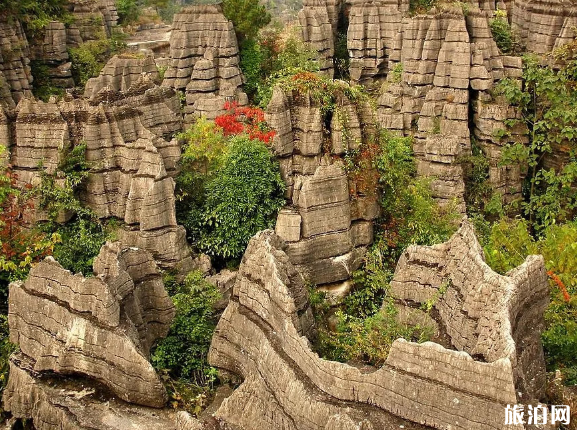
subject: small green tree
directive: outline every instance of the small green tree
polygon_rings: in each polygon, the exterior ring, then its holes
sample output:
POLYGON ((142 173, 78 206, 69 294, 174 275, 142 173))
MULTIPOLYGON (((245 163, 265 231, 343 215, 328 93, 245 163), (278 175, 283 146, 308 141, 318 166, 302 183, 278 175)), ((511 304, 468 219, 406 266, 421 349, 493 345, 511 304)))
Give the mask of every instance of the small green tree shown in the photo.
POLYGON ((260 29, 269 24, 271 20, 271 16, 264 5, 260 4, 260 0, 223 0, 223 13, 234 25, 235 31, 240 44, 246 39, 255 39, 260 29))
POLYGON ((230 141, 230 147, 223 160, 223 164, 215 176, 206 186, 206 199, 201 216, 202 229, 198 243, 199 248, 208 254, 226 259, 239 258, 244 251, 251 237, 261 230, 273 227, 277 212, 285 203, 284 195, 285 185, 280 175, 279 166, 266 146, 258 140, 252 140, 245 136, 235 136, 230 141))

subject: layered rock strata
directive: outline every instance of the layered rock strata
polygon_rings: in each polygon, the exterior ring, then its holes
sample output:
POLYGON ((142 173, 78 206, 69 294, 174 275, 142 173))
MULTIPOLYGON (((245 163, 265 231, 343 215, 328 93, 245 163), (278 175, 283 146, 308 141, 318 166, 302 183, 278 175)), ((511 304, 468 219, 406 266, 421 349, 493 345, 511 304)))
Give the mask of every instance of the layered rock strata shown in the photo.
POLYGON ((163 86, 168 86, 186 93, 185 119, 190 122, 196 116, 202 115, 212 119, 223 112, 226 101, 237 102, 242 105, 248 102, 246 95, 241 88, 243 78, 239 67, 238 44, 232 23, 223 16, 221 5, 194 5, 186 7, 174 17, 173 28, 170 37, 170 61, 163 80, 163 86))
POLYGON ((549 302, 547 275, 542 256, 529 256, 521 266, 502 276, 493 272, 485 262, 483 250, 476 238, 472 224, 465 220, 459 230, 448 242, 430 247, 410 246, 400 258, 391 285, 391 294, 403 304, 412 307, 419 307, 422 303, 431 302, 438 316, 438 323, 443 327, 454 349, 465 352, 480 362, 494 363, 504 359, 509 361, 511 374, 519 401, 534 401, 543 397, 546 380, 544 357, 539 333, 544 329, 543 313, 549 302))
POLYGON ((573 0, 516 0, 512 2, 511 15, 512 27, 518 34, 519 39, 529 51, 543 54, 549 52, 553 49, 574 40, 577 35, 575 31, 577 24, 577 3, 573 0))
MULTIPOLYGON (((542 257, 531 257, 506 277, 492 273, 482 260, 482 249, 469 237, 470 226, 465 225, 449 243, 435 247, 411 249, 412 257, 401 260, 396 279, 398 287, 405 278, 417 283, 419 274, 436 273, 436 267, 424 264, 442 249, 458 253, 457 241, 466 244, 465 259, 474 262, 470 269, 482 271, 487 278, 477 293, 477 285, 454 303, 449 315, 459 318, 462 313, 479 311, 468 317, 478 320, 481 333, 469 333, 466 326, 452 325, 454 339, 467 338, 476 346, 475 352, 486 359, 479 361, 465 351, 449 350, 435 343, 417 344, 400 339, 395 341, 385 364, 378 370, 368 371, 340 363, 323 360, 313 351, 305 335, 309 330, 310 318, 304 285, 286 253, 286 246, 272 231, 261 232, 252 239, 243 258, 231 300, 218 324, 209 353, 209 360, 212 365, 242 377, 243 382, 215 413, 216 417, 239 429, 280 428, 290 429, 379 428, 424 428, 412 423, 421 423, 433 428, 473 429, 504 429, 503 407, 519 402, 517 390, 534 395, 525 377, 541 378, 543 358, 538 345, 532 342, 538 337, 547 285, 542 257), (534 309, 527 305, 526 297, 540 297, 534 309), (485 339, 498 341, 495 345, 486 343, 485 339), (506 295, 498 295, 497 284, 506 295), (423 271, 415 274, 416 267, 423 271)), ((465 285, 469 275, 464 268, 448 262, 442 266, 458 286, 465 285)), ((457 293, 457 288, 448 287, 447 299, 457 293)), ((438 264, 446 262, 439 254, 438 264)), ((428 288, 416 289, 430 293, 428 288)))
POLYGON ((176 164, 180 155, 180 149, 176 140, 164 140, 182 127, 178 98, 172 89, 157 86, 143 77, 125 93, 101 91, 96 95, 96 106, 85 100, 71 100, 55 103, 24 100, 18 105, 11 161, 21 186, 40 183, 41 171, 54 175, 64 156, 75 145, 86 143, 86 157, 91 169, 81 196, 82 201, 101 218, 115 217, 124 221, 125 225, 121 232, 122 243, 148 249, 162 265, 171 267, 191 258, 186 242, 184 229, 176 223, 173 176, 176 172, 176 164))
MULTIPOLYGON (((32 269, 26 281, 10 284, 8 321, 10 328, 10 340, 19 346, 20 354, 34 372, 53 372, 57 374, 81 374, 102 384, 122 400, 146 406, 162 407, 166 400, 165 388, 147 359, 150 348, 155 341, 167 334, 174 312, 173 304, 165 291, 160 274, 151 256, 145 251, 133 248, 121 252, 120 243, 106 243, 95 262, 95 277, 85 279, 81 274, 73 275, 49 257, 32 269)), ((5 404, 10 404, 10 391, 6 391, 5 404)))
POLYGON ((148 75, 153 81, 160 82, 159 74, 153 57, 149 56, 143 57, 137 55, 123 54, 113 56, 106 64, 98 77, 92 78, 87 81, 85 88, 84 96, 88 98, 96 96, 101 90, 105 89, 109 91, 126 92, 144 75, 148 75))
POLYGON ((31 94, 31 87, 32 79, 29 56, 30 56, 28 42, 21 25, 17 20, 10 21, 5 17, 0 17, 0 86, 2 89, 0 93, 0 102, 6 110, 14 108, 16 103, 25 96, 31 94))
POLYGON ((364 189, 349 179, 340 158, 345 152, 359 148, 363 139, 362 128, 369 129, 371 118, 367 118, 363 106, 358 106, 342 94, 337 95, 336 108, 328 128, 319 103, 311 94, 295 94, 275 88, 265 116, 268 123, 276 132, 271 146, 280 163, 282 176, 287 186, 288 205, 281 210, 277 218, 276 231, 288 244, 287 253, 295 265, 316 285, 331 284, 347 280, 353 271, 359 267, 367 245, 372 242, 372 221, 378 214, 376 189, 364 189))
MULTIPOLYGON (((418 174, 432 177, 432 193, 444 204, 455 204, 460 211, 464 211, 464 172, 461 164, 471 152, 470 140, 473 133, 490 161, 490 180, 509 202, 519 197, 523 171, 519 166, 508 170, 499 165, 501 149, 507 143, 496 137, 495 130, 506 128, 505 121, 520 115, 502 100, 495 101, 490 92, 498 81, 504 77, 518 78, 521 73, 521 63, 519 59, 502 55, 493 40, 489 26, 489 14, 473 7, 465 14, 457 6, 444 6, 441 10, 433 10, 429 14, 403 19, 401 28, 395 38, 387 84, 379 99, 379 119, 382 126, 415 137, 414 149, 418 162, 418 174), (473 117, 475 125, 472 131, 468 126, 473 117)), ((518 129, 510 141, 525 142, 526 129, 518 129)))

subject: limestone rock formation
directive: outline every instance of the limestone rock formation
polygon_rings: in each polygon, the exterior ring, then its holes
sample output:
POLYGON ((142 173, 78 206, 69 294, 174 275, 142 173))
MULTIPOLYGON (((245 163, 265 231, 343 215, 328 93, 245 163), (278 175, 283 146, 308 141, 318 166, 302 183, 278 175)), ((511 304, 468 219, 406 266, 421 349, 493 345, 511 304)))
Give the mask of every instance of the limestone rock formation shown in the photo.
POLYGON ((10 365, 10 377, 4 393, 4 407, 15 417, 32 419, 36 430, 80 430, 84 429, 103 430, 124 430, 128 428, 140 430, 190 430, 186 428, 177 428, 175 415, 173 411, 128 404, 114 398, 106 397, 106 401, 102 401, 102 392, 97 388, 87 387, 85 382, 71 379, 60 385, 57 378, 42 377, 32 370, 25 358, 20 355, 12 358, 10 365))
POLYGON ((153 58, 149 56, 143 58, 137 55, 125 54, 120 54, 112 57, 105 66, 98 77, 92 78, 87 81, 84 94, 85 97, 90 98, 96 96, 102 89, 106 88, 110 91, 123 92, 127 92, 136 81, 141 78, 143 74, 149 75, 151 79, 160 82, 159 73, 153 58))
POLYGON ((32 77, 29 62, 29 46, 26 36, 20 23, 15 20, 13 21, 4 16, 0 17, 0 86, 2 89, 0 95, 0 102, 4 108, 10 109, 14 108, 15 104, 26 95, 30 95, 32 77))
MULTIPOLYGON (((434 196, 444 203, 455 202, 460 211, 464 211, 464 184, 462 160, 471 153, 470 139, 473 133, 489 157, 491 166, 490 179, 509 201, 519 197, 522 175, 521 167, 506 172, 499 165, 501 149, 505 144, 491 134, 498 128, 505 128, 504 121, 518 116, 517 112, 503 101, 495 102, 490 92, 496 82, 505 77, 518 78, 521 73, 521 63, 515 58, 502 55, 492 38, 489 23, 490 14, 472 6, 465 16, 460 7, 445 5, 426 14, 403 19, 401 29, 396 35, 389 69, 397 71, 388 75, 388 81, 379 99, 379 120, 383 127, 415 136, 414 150, 417 157, 419 175, 433 177, 432 187, 434 196), (472 104, 476 127, 469 129, 472 104)), ((513 141, 523 141, 525 130, 519 129, 513 141)))
POLYGON ((186 93, 185 119, 190 122, 194 116, 203 115, 211 119, 224 112, 224 104, 228 101, 235 101, 242 105, 248 102, 246 95, 240 88, 243 79, 239 66, 238 45, 232 23, 223 16, 221 5, 192 5, 184 8, 174 17, 173 28, 170 38, 170 62, 163 81, 163 86, 168 86, 186 93))
POLYGON ((171 267, 190 259, 190 252, 186 243, 184 228, 176 224, 173 178, 180 155, 180 149, 175 139, 167 140, 182 126, 178 98, 173 90, 156 86, 149 79, 141 78, 125 93, 100 91, 97 95, 98 103, 95 107, 87 101, 78 99, 53 104, 25 99, 18 105, 11 161, 21 186, 40 183, 41 170, 52 175, 56 170, 67 150, 83 142, 87 144, 86 157, 92 168, 81 197, 83 202, 101 218, 116 217, 124 221, 125 227, 121 232, 121 239, 127 246, 137 246, 149 250, 162 265, 171 267))
POLYGON ((519 38, 529 51, 542 54, 571 41, 577 36, 575 29, 577 25, 577 3, 573 0, 514 0, 511 10, 511 20, 514 28, 518 33, 519 38))
POLYGON ((467 429, 504 429, 503 416, 494 412, 519 401, 517 390, 531 398, 537 394, 528 378, 543 378, 543 359, 538 341, 547 286, 542 257, 531 257, 521 266, 505 276, 496 275, 485 265, 480 248, 471 234, 472 226, 466 224, 448 243, 434 247, 411 248, 400 263, 395 280, 398 291, 415 291, 411 286, 425 277, 416 290, 425 299, 437 290, 446 275, 453 280, 454 287, 449 286, 443 303, 446 323, 467 318, 470 322, 463 326, 451 325, 452 337, 464 350, 450 350, 431 342, 417 344, 400 339, 395 341, 385 364, 379 370, 367 371, 345 364, 323 360, 312 350, 306 335, 310 328, 310 311, 307 305, 306 289, 285 251, 287 246, 271 231, 261 232, 252 239, 243 258, 231 300, 218 324, 209 353, 209 360, 212 365, 242 377, 243 382, 216 412, 215 416, 233 427, 245 430, 265 428, 308 429, 426 428, 467 429), (470 324, 477 324, 480 332, 468 331, 470 324), (470 266, 457 266, 458 259, 470 266))
POLYGON ((495 274, 485 263, 483 250, 476 238, 472 224, 465 220, 457 233, 446 243, 429 247, 411 245, 399 260, 391 286, 391 294, 403 303, 416 307, 428 301, 434 301, 433 307, 438 311, 439 319, 455 349, 466 352, 480 361, 491 363, 506 357, 511 363, 515 385, 520 400, 529 401, 542 398, 545 385, 545 366, 540 334, 544 327, 543 313, 549 302, 548 283, 542 256, 531 256, 520 266, 503 276, 495 274))
MULTIPOLYGON (((146 251, 135 249, 121 250, 119 243, 106 243, 95 262, 95 278, 84 278, 81 274, 73 275, 50 257, 32 268, 26 281, 10 284, 9 311, 10 340, 18 345, 22 359, 35 372, 51 371, 57 374, 80 374, 100 382, 123 401, 154 407, 162 407, 166 400, 165 388, 147 359, 151 345, 158 339, 166 335, 174 314, 174 307, 165 290, 155 263, 146 251)), ((10 405, 10 390, 4 400, 10 405)))
POLYGON ((322 1, 318 0, 304 0, 303 7, 298 13, 298 17, 302 32, 303 39, 314 51, 318 52, 318 59, 320 63, 320 71, 330 78, 332 78, 334 73, 334 66, 333 64, 335 36, 337 28, 338 17, 341 6, 341 2, 337 0, 322 1))
POLYGON ((347 280, 353 271, 358 268, 367 245, 372 242, 372 221, 378 214, 376 190, 363 190, 349 179, 339 158, 345 152, 359 147, 363 139, 361 128, 370 128, 369 120, 363 113, 362 106, 357 106, 343 94, 337 96, 337 111, 330 122, 330 128, 326 129, 319 104, 311 94, 294 94, 275 88, 265 116, 268 124, 277 132, 272 141, 273 150, 279 159, 283 178, 287 186, 288 205, 278 215, 276 226, 277 234, 289 243, 287 252, 292 261, 315 285, 330 284, 347 280))
POLYGON ((48 69, 48 78, 54 86, 65 88, 69 88, 74 86, 68 52, 67 51, 67 30, 64 22, 55 21, 51 21, 40 33, 36 40, 31 45, 31 51, 30 58, 41 64, 48 69))

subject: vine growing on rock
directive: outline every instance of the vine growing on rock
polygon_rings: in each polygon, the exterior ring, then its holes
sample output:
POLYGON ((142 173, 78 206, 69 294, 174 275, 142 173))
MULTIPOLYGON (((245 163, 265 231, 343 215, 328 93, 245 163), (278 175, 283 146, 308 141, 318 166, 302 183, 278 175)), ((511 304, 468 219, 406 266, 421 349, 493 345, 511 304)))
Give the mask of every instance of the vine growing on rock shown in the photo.
MULTIPOLYGON (((545 59, 534 56, 524 56, 523 84, 522 88, 514 80, 506 79, 502 80, 496 89, 495 93, 504 97, 513 105, 519 108, 522 118, 529 131, 530 142, 528 146, 520 144, 508 145, 503 153, 501 164, 523 163, 529 166, 522 204, 524 215, 528 218, 531 228, 538 234, 550 225, 570 220, 576 215, 577 203, 577 145, 577 84, 577 41, 558 49, 545 59), (560 159, 556 166, 547 166, 546 161, 556 157, 560 159)), ((506 125, 512 126, 516 125, 517 120, 509 120, 506 125)))

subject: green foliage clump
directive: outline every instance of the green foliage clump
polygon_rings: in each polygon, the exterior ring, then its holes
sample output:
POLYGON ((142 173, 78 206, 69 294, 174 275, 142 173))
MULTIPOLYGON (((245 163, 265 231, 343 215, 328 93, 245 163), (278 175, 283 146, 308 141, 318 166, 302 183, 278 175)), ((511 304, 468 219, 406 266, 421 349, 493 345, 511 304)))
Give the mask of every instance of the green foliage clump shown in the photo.
POLYGON ((177 180, 177 195, 178 201, 177 212, 179 220, 186 228, 191 239, 201 250, 209 255, 225 260, 239 259, 251 238, 257 231, 273 227, 277 211, 283 206, 285 186, 280 175, 279 167, 269 150, 262 141, 249 139, 246 135, 225 137, 213 123, 200 119, 186 132, 178 137, 186 143, 181 162, 182 170, 177 180))
POLYGON ((567 384, 577 384, 577 357, 574 353, 577 349, 577 220, 560 225, 552 225, 546 228, 540 238, 536 239, 531 235, 528 221, 520 218, 514 219, 503 218, 492 226, 487 236, 483 238, 484 248, 487 264, 499 273, 504 274, 521 264, 529 254, 542 254, 550 277, 551 295, 551 302, 545 314, 546 328, 542 335, 548 369, 552 371, 557 369, 561 370, 567 384))
POLYGON ((223 0, 223 12, 226 17, 232 21, 238 39, 240 43, 247 39, 255 39, 260 29, 269 24, 271 20, 271 16, 264 5, 260 4, 259 0, 223 0))
POLYGON ((435 5, 436 1, 437 0, 410 0, 410 13, 415 14, 425 13, 429 10, 435 5))
POLYGON ((489 23, 493 38, 501 52, 505 54, 509 54, 513 52, 516 46, 516 42, 508 20, 506 11, 498 10, 494 12, 494 18, 489 21, 489 23))
POLYGON ((72 76, 76 85, 83 87, 89 79, 98 75, 110 57, 122 51, 125 48, 124 37, 121 33, 115 33, 108 39, 102 39, 85 42, 77 47, 68 50, 70 56, 72 76))
POLYGON ((27 34, 33 36, 39 31, 46 27, 50 21, 58 20, 67 23, 71 23, 71 17, 68 11, 68 0, 3 0, 0 4, 0 15, 11 19, 15 19, 22 23, 27 34))
POLYGON ((318 353, 326 359, 343 362, 353 361, 367 363, 379 367, 383 365, 394 341, 398 338, 402 338, 417 342, 429 341, 432 335, 431 330, 416 326, 409 326, 398 322, 396 318, 397 312, 392 302, 387 301, 380 311, 366 317, 360 317, 349 314, 340 309, 332 316, 336 320, 334 329, 330 330, 322 327, 318 332, 317 347, 318 353))
POLYGON ((572 219, 576 212, 577 206, 577 101, 577 41, 554 51, 550 59, 555 61, 556 66, 546 63, 534 56, 524 56, 523 86, 510 79, 503 79, 496 88, 495 95, 505 97, 509 103, 519 108, 522 118, 507 122, 513 128, 520 120, 529 129, 530 145, 511 144, 506 147, 501 161, 501 165, 522 164, 529 166, 521 207, 530 224, 531 229, 538 234, 549 225, 556 224, 572 219), (545 168, 542 161, 555 150, 566 152, 567 158, 559 169, 545 168))
POLYGON ((49 69, 47 65, 40 61, 36 60, 32 60, 30 64, 31 66, 31 71, 33 78, 33 87, 32 91, 35 97, 36 97, 43 101, 47 102, 51 96, 55 96, 60 97, 64 95, 64 89, 56 86, 51 81, 49 75, 49 69))
POLYGON ((201 272, 190 272, 182 283, 175 282, 173 278, 167 277, 165 284, 176 308, 176 314, 167 337, 161 340, 152 352, 151 360, 155 368, 164 373, 164 380, 174 407, 182 407, 196 415, 206 406, 206 399, 210 392, 216 379, 216 370, 207 363, 207 356, 217 319, 214 308, 215 303, 220 299, 220 293, 216 287, 204 280, 201 272))
POLYGON ((241 42, 240 57, 240 65, 247 82, 243 88, 254 102, 264 108, 270 99, 276 81, 286 76, 293 75, 299 71, 309 71, 314 72, 319 70, 319 66, 316 60, 317 53, 308 47, 292 28, 281 32, 281 28, 274 27, 261 32, 256 39, 247 39, 241 42), (288 32, 288 36, 282 35, 288 32))
POLYGON ((31 192, 38 196, 40 208, 47 212, 49 221, 40 225, 40 230, 48 234, 56 235, 61 239, 53 246, 52 255, 63 267, 76 273, 82 273, 86 276, 92 275, 92 264, 101 247, 106 241, 114 238, 114 220, 103 224, 91 210, 82 205, 76 194, 89 175, 91 167, 85 158, 86 144, 81 143, 64 151, 56 174, 51 175, 43 172, 41 176, 41 184, 31 192), (68 223, 60 223, 62 215, 71 213, 73 217, 68 223))
MULTIPOLYGON (((9 367, 9 358, 11 354, 17 350, 17 346, 13 344, 9 341, 9 330, 7 316, 3 314, 0 314, 0 395, 1 395, 8 381, 9 367)), ((4 412, 0 406, 0 417, 4 418, 4 412)))
POLYGON ((135 22, 137 21, 140 15, 140 10, 143 6, 136 0, 116 0, 116 5, 119 18, 119 23, 124 25, 135 22))
POLYGON ((242 136, 232 138, 227 152, 222 161, 222 165, 217 174, 205 187, 206 196, 201 221, 204 228, 200 236, 198 244, 199 248, 208 254, 225 258, 240 258, 251 237, 258 231, 273 227, 276 214, 284 204, 284 183, 281 178, 279 168, 268 149, 262 142, 242 136))

